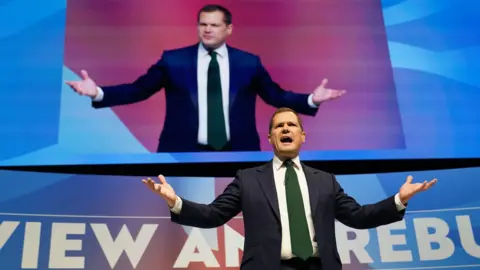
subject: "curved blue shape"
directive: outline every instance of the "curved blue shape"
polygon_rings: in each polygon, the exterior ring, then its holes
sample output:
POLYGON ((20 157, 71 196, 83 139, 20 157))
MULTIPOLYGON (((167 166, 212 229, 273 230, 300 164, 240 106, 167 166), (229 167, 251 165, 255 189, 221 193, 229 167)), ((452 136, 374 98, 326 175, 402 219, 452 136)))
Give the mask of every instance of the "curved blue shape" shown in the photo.
MULTIPOLYGON (((439 7, 429 7, 425 9, 425 12, 431 11, 428 16, 420 17, 416 19, 395 24, 391 24, 386 27, 387 35, 389 41, 402 43, 435 51, 440 51, 458 50, 462 48, 480 46, 480 37, 477 33, 480 22, 480 16, 478 16, 478 11, 480 7, 480 2, 467 0, 459 0, 457 1, 452 1, 451 5, 441 10, 435 10, 439 7)), ((411 13, 406 11, 398 11, 398 13, 392 13, 392 16, 400 14, 406 14, 411 15, 411 13)), ((386 18, 389 18, 388 13, 386 18)))
POLYGON ((419 19, 430 15, 447 8, 451 5, 458 0, 407 0, 394 5, 389 6, 383 10, 383 14, 385 23, 385 26, 389 26, 403 23, 419 19))
POLYGON ((34 172, 12 171, 0 170, 0 203, 6 201, 15 199, 24 196, 28 196, 28 194, 36 192, 39 190, 69 178, 72 175, 64 174, 49 173, 41 174, 34 172))
POLYGON ((383 9, 388 8, 388 7, 400 4, 402 2, 407 1, 409 0, 381 0, 381 5, 383 9))
POLYGON ((38 22, 54 14, 59 11, 66 9, 66 0, 50 0, 40 1, 18 0, 7 1, 3 6, 0 6, 0 26, 0 38, 4 38, 21 31, 38 22), (12 16, 12 14, 21 14, 21 16, 12 16))
MULTIPOLYGON (((35 22, 9 36, 1 36, 0 41, 0 58, 3 64, 0 79, 0 129, 0 160, 12 158, 53 145, 57 142, 60 101, 60 91, 59 84, 62 74, 65 15, 64 10, 60 10, 45 17, 41 20, 35 22)), ((25 4, 24 8, 29 10, 25 12, 18 12, 6 10, 9 5, 0 7, 5 14, 0 15, 0 20, 12 20, 1 24, 0 32, 15 26, 15 21, 30 20, 23 17, 28 15, 30 11, 27 3, 19 2, 25 4), (8 14, 7 18, 1 17, 8 14)))
MULTIPOLYGON (((91 98, 80 96, 71 89, 67 84, 63 83, 62 88, 61 104, 58 145, 63 151, 81 155, 88 154, 141 154, 149 152, 138 140, 118 117, 110 108, 100 109, 93 109, 91 105, 91 98)), ((63 81, 77 80, 82 79, 69 69, 64 66, 63 81)))
POLYGON ((396 42, 388 42, 391 57, 392 67, 395 68, 400 68, 409 69, 426 72, 442 76, 453 80, 457 80, 463 83, 478 87, 480 87, 480 76, 475 76, 478 72, 477 69, 480 68, 480 47, 476 48, 471 48, 454 51, 444 52, 446 53, 436 52, 409 45, 396 42))

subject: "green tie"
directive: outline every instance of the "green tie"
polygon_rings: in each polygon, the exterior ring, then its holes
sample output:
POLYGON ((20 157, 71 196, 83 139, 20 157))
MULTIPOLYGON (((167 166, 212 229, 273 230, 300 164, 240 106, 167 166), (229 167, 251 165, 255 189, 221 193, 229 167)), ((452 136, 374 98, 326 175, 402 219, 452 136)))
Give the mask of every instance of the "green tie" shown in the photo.
POLYGON ((222 94, 219 63, 218 65, 217 54, 215 51, 210 51, 211 59, 208 69, 207 86, 207 100, 208 104, 207 115, 207 133, 208 143, 214 150, 220 150, 227 144, 227 139, 224 115, 222 100, 222 94))
POLYGON ((301 191, 299 184, 297 175, 293 167, 293 163, 290 159, 284 162, 286 168, 285 183, 287 206, 290 230, 291 244, 293 254, 302 259, 305 260, 313 255, 313 249, 308 227, 301 191))

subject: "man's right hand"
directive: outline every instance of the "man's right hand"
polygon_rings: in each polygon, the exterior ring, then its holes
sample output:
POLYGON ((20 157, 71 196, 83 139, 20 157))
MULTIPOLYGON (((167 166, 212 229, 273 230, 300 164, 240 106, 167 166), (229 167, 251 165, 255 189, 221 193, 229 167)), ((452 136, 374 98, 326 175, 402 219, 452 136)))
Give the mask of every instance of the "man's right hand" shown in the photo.
POLYGON ((146 179, 142 179, 142 182, 147 186, 154 192, 160 195, 167 203, 170 208, 174 207, 177 198, 176 194, 174 190, 167 182, 164 176, 159 174, 158 178, 160 182, 161 183, 156 183, 155 181, 150 178, 146 179))
POLYGON ((81 95, 88 96, 92 98, 96 97, 98 93, 97 86, 95 82, 89 77, 87 71, 85 70, 81 70, 81 75, 83 79, 84 80, 76 81, 67 81, 66 84, 70 86, 73 90, 81 95))

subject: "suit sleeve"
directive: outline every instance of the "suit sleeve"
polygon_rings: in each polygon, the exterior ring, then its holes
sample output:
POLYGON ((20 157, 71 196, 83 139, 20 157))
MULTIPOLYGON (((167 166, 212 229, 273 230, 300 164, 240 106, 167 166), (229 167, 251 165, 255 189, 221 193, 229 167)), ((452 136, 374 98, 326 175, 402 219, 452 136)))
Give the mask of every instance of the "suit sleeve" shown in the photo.
POLYGON ((99 108, 110 107, 118 105, 125 105, 145 100, 164 87, 166 79, 166 63, 165 56, 168 52, 165 52, 160 60, 156 63, 148 68, 147 72, 142 75, 133 82, 131 83, 109 86, 100 86, 104 94, 102 101, 93 101, 91 105, 95 108, 99 108))
POLYGON ((234 180, 225 188, 222 194, 217 197, 211 204, 200 204, 182 198, 182 205, 180 213, 178 214, 171 212, 171 220, 177 224, 202 228, 214 228, 223 225, 237 215, 241 210, 241 183, 240 170, 234 180))
POLYGON ((336 179, 335 176, 331 175, 333 180, 335 196, 335 218, 344 224, 352 228, 359 229, 368 229, 396 222, 402 220, 405 214, 405 210, 398 211, 394 196, 392 196, 376 203, 372 204, 361 205, 353 198, 346 194, 336 179))
POLYGON ((257 57, 256 69, 255 76, 253 81, 254 87, 258 92, 259 96, 268 104, 277 108, 283 107, 287 107, 292 109, 299 113, 312 116, 316 115, 319 107, 311 107, 308 102, 309 94, 303 94, 297 93, 287 90, 282 89, 277 83, 273 81, 271 77, 267 71, 264 67, 259 57, 257 57))

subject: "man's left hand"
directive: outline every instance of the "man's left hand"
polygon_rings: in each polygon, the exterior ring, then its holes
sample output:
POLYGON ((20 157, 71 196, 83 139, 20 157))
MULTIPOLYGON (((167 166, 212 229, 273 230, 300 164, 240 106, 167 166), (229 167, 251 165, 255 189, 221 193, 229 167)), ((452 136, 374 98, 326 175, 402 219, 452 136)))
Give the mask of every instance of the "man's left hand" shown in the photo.
POLYGON ((316 88, 313 92, 312 100, 314 104, 318 105, 323 102, 326 101, 335 99, 339 97, 340 97, 346 93, 346 90, 336 90, 327 88, 328 79, 323 79, 321 85, 316 88))
POLYGON ((411 198, 416 194, 427 190, 433 186, 437 181, 437 179, 434 179, 430 181, 429 182, 425 181, 422 183, 412 183, 413 178, 412 176, 408 176, 405 183, 401 186, 399 193, 400 200, 403 205, 406 205, 410 198, 411 198))

